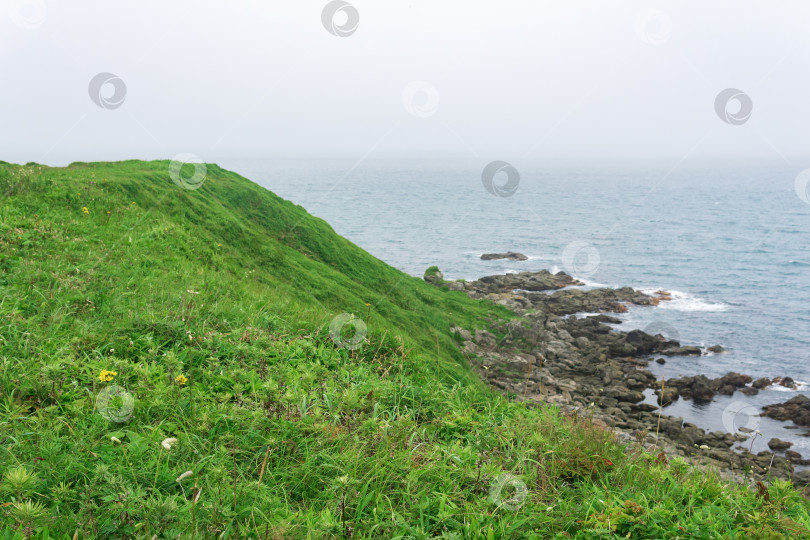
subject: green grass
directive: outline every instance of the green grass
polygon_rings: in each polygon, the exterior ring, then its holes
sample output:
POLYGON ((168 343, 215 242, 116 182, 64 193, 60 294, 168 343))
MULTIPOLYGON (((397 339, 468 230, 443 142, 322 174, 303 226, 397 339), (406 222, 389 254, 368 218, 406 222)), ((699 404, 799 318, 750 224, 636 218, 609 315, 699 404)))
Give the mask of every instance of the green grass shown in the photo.
POLYGON ((167 162, 78 163, 64 168, 0 164, 0 533, 5 538, 141 538, 593 538, 624 537, 647 538, 807 538, 809 506, 789 484, 774 481, 766 499, 745 488, 729 486, 677 459, 656 463, 651 455, 629 453, 586 418, 565 418, 553 407, 528 408, 489 391, 467 367, 449 330, 451 323, 472 329, 511 315, 502 308, 425 284, 390 267, 335 234, 326 223, 235 174, 210 164, 204 186, 191 192, 170 182, 167 162), (336 341, 358 342, 358 348, 339 347, 328 330, 331 320, 345 312, 364 322, 369 334, 353 336, 350 324, 336 341))

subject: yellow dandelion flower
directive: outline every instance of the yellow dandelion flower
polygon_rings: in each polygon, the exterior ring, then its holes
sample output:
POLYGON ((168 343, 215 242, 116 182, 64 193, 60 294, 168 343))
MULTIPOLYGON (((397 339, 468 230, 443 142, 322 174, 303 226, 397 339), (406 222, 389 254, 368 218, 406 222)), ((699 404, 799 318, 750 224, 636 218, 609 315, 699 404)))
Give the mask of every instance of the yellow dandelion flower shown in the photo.
POLYGON ((83 207, 82 209, 82 213, 85 215, 88 215, 89 213, 89 209, 87 207, 83 207))
POLYGON ((113 371, 107 370, 102 370, 99 375, 99 379, 103 382, 108 382, 113 381, 114 377, 118 375, 118 373, 113 371))
POLYGON ((188 378, 186 377, 182 374, 181 374, 176 377, 175 381, 181 386, 185 385, 188 381, 188 378))
POLYGON ((135 205, 136 205, 136 202, 134 201, 130 204, 135 205))

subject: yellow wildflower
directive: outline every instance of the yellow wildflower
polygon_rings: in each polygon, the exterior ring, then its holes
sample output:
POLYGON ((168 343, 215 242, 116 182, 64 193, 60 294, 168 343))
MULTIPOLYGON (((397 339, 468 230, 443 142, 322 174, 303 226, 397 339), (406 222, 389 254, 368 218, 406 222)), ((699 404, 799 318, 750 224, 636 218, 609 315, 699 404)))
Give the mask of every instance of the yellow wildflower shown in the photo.
POLYGON ((130 204, 135 205, 136 205, 136 202, 134 201, 130 204))
POLYGON ((99 375, 99 379, 103 382, 109 382, 113 380, 116 375, 117 377, 118 373, 117 372, 106 370, 102 370, 100 374, 99 375))
POLYGON ((87 207, 83 207, 82 209, 82 213, 85 215, 89 214, 89 209, 87 207))
POLYGON ((180 386, 184 385, 188 382, 188 378, 186 377, 182 374, 180 374, 175 380, 180 386))

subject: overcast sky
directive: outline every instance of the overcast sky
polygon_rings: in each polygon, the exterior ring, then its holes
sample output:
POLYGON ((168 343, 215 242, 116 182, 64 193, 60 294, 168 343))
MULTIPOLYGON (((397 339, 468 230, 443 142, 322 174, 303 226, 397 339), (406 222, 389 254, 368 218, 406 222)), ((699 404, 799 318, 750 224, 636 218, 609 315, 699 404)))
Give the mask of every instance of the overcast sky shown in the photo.
POLYGON ((2 161, 64 164, 73 161, 171 157, 186 151, 212 162, 232 157, 333 156, 355 159, 396 155, 415 159, 448 156, 517 161, 610 156, 622 160, 655 157, 676 161, 700 156, 759 157, 784 163, 810 157, 810 75, 810 2, 683 1, 679 2, 352 0, 332 17, 324 17, 325 0, 133 1, 5 1, 0 18, 2 93, 0 108, 2 161), (117 76, 118 89, 104 83, 91 99, 89 85, 99 72, 117 76), (716 96, 730 87, 745 94, 717 112, 716 96))

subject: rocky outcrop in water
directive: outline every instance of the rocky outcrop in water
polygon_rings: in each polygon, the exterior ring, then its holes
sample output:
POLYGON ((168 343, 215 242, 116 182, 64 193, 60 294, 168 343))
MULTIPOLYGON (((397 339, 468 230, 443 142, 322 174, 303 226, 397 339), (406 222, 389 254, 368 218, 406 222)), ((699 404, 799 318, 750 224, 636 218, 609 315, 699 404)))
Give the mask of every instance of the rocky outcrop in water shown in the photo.
POLYGON ((786 421, 791 420, 796 424, 802 426, 810 426, 810 398, 804 395, 799 395, 781 404, 774 404, 768 405, 763 408, 763 415, 778 420, 786 421))
POLYGON ((515 261, 523 261, 528 260, 527 256, 521 253, 509 251, 505 253, 494 253, 482 254, 481 257, 482 260, 494 260, 503 259, 515 261))
POLYGON ((564 288, 580 283, 566 274, 542 271, 486 277, 469 283, 454 282, 472 298, 485 298, 506 306, 519 315, 518 319, 496 322, 490 328, 472 333, 456 326, 452 329, 472 367, 492 386, 516 399, 539 406, 552 402, 570 414, 587 414, 594 422, 617 432, 618 436, 643 448, 652 443, 672 454, 682 454, 719 468, 726 476, 742 481, 750 480, 741 472, 747 468, 756 478, 765 479, 766 475, 787 479, 791 477, 796 458, 789 459, 766 451, 756 455, 732 450, 732 446, 746 440, 755 434, 709 433, 697 426, 663 414, 659 417, 659 406, 645 402, 645 391, 655 392, 658 403, 666 405, 678 399, 692 399, 698 402, 709 402, 717 394, 728 394, 749 387, 752 377, 734 372, 713 380, 701 375, 665 381, 662 393, 662 382, 646 369, 652 355, 676 355, 701 354, 701 348, 682 345, 661 335, 654 336, 639 330, 624 333, 608 325, 622 322, 611 314, 625 311, 628 305, 651 306, 670 297, 664 292, 648 295, 630 288, 581 290, 564 288), (583 312, 597 314, 588 316, 574 315, 583 312), (649 438, 657 431, 659 437, 654 441, 649 438))

